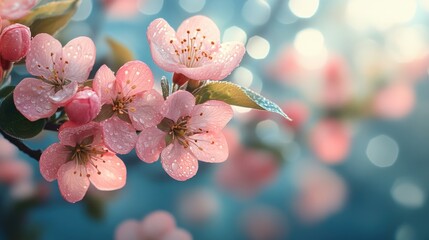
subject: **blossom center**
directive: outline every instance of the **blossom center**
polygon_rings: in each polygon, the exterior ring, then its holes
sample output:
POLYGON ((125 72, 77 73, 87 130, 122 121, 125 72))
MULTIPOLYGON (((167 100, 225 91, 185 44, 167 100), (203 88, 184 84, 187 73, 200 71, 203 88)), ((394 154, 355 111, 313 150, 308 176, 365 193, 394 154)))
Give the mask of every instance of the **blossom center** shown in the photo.
POLYGON ((196 28, 194 33, 189 30, 185 31, 188 35, 181 39, 171 39, 170 43, 174 48, 179 63, 184 65, 190 68, 197 67, 201 66, 204 62, 212 60, 211 51, 215 46, 215 42, 208 40, 206 36, 200 34, 201 30, 200 28, 196 28))
MULTIPOLYGON (((63 65, 62 65, 60 70, 57 70, 56 66, 56 62, 54 60, 54 53, 50 52, 52 53, 50 54, 52 63, 53 63, 52 68, 48 66, 42 66, 39 64, 36 66, 40 69, 45 68, 45 69, 50 71, 51 75, 47 78, 43 77, 45 76, 40 76, 41 80, 46 83, 50 85, 51 85, 55 92, 55 93, 63 89, 63 86, 67 85, 72 82, 71 81, 67 79, 64 78, 65 66, 69 64, 70 63, 66 60, 63 65)), ((61 56, 59 61, 63 62, 63 58, 61 56)))
POLYGON ((128 108, 128 104, 132 103, 134 98, 134 96, 121 96, 121 95, 120 91, 118 94, 119 96, 113 101, 113 105, 112 110, 120 115, 129 113, 129 111, 133 112, 137 110, 136 109, 132 107, 130 108, 128 108))

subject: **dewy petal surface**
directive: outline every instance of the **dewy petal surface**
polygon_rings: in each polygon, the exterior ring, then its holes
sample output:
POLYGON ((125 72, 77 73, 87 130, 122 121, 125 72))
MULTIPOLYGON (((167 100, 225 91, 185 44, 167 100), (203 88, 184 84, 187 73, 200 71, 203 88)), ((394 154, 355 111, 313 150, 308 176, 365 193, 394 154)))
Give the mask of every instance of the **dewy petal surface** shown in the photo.
POLYGON ((150 46, 151 52, 153 59, 157 65, 166 71, 173 72, 177 65, 177 61, 175 53, 175 47, 169 42, 172 40, 175 42, 177 42, 175 30, 163 19, 159 18, 151 22, 148 28, 147 33, 147 38, 150 46))
POLYGON ((72 82, 68 84, 63 86, 62 85, 62 89, 53 94, 51 94, 50 99, 53 103, 59 106, 63 106, 70 100, 71 100, 76 93, 78 89, 78 83, 76 82, 72 82))
MULTIPOLYGON (((70 127, 62 128, 59 133, 58 136, 61 144, 74 147, 87 137, 94 136, 92 143, 92 145, 102 145, 102 131, 99 123, 91 122, 83 125, 75 125, 70 127)), ((71 122, 69 122, 64 123, 67 124, 71 122)))
POLYGON ((130 61, 123 65, 117 72, 116 76, 116 80, 117 88, 121 91, 123 96, 132 96, 139 93, 152 88, 154 84, 153 76, 151 71, 148 66, 144 63, 140 61, 130 61))
POLYGON ((184 181, 194 176, 198 169, 198 161, 190 152, 177 142, 173 142, 173 143, 169 145, 162 151, 161 155, 161 159, 162 165, 164 169, 167 173, 169 175, 173 178, 179 181, 184 181))
POLYGON ((86 37, 78 37, 73 39, 64 46, 63 51, 63 59, 62 63, 64 68, 64 78, 73 81, 81 82, 86 81, 92 68, 94 64, 96 51, 95 46, 93 42, 90 38, 86 37))
POLYGON ((50 79, 53 74, 54 69, 61 72, 60 59, 62 56, 62 47, 60 42, 48 34, 42 33, 37 35, 32 39, 30 49, 27 55, 26 60, 26 67, 29 73, 33 75, 38 77, 42 76, 47 79, 50 79), (55 61, 55 67, 53 66, 55 61))
POLYGON ((36 0, 4 0, 0 1, 0 16, 1 18, 10 19, 17 19, 22 17, 26 15, 30 9, 36 5, 38 1, 36 0))
POLYGON ((84 172, 81 176, 78 168, 83 168, 83 166, 78 166, 75 161, 71 161, 64 164, 59 168, 58 175, 58 183, 61 194, 66 200, 72 203, 82 200, 86 193, 88 189, 90 182, 88 178, 84 172))
POLYGON ((88 164, 87 166, 88 172, 91 176, 89 178, 91 182, 97 189, 106 191, 120 189, 125 185, 126 181, 126 169, 125 165, 121 159, 112 153, 107 153, 98 159, 92 158, 93 164, 97 165, 97 169, 92 165, 88 164))
POLYGON ((154 162, 158 159, 161 152, 165 147, 165 139, 166 133, 162 131, 155 127, 151 128, 144 129, 139 135, 136 146, 136 152, 138 157, 145 162, 150 163, 154 162))
POLYGON ((31 121, 35 121, 42 118, 46 118, 51 116, 57 111, 57 106, 51 102, 49 97, 53 92, 52 87, 40 80, 32 78, 25 78, 17 85, 14 91, 14 102, 17 109, 22 114, 31 121))
POLYGON ((104 139, 106 146, 112 151, 121 154, 125 154, 130 152, 135 146, 138 137, 135 131, 135 129, 131 124, 120 119, 116 116, 114 116, 102 122, 103 131, 104 139))
POLYGON ((197 141, 195 145, 193 144, 190 145, 189 148, 198 160, 206 162, 210 162, 217 163, 225 161, 228 157, 228 146, 225 138, 223 134, 221 132, 217 133, 199 134, 192 135, 191 140, 197 141))
POLYGON ((195 97, 190 93, 186 91, 179 90, 168 97, 164 103, 164 104, 161 111, 164 116, 176 122, 178 118, 184 116, 188 116, 191 114, 192 110, 195 105, 195 97))
POLYGON ((43 177, 48 181, 53 181, 57 178, 57 174, 60 167, 69 159, 70 155, 70 151, 69 151, 62 145, 58 143, 55 143, 51 145, 45 150, 43 152, 40 159, 39 164, 40 171, 43 177))
POLYGON ((102 65, 96 73, 96 74, 93 81, 93 88, 94 90, 100 98, 101 100, 101 104, 111 104, 113 99, 116 97, 116 93, 115 80, 116 78, 113 72, 106 65, 102 65))
POLYGON ((145 128, 156 126, 162 119, 162 116, 160 112, 161 107, 164 102, 163 98, 160 93, 155 90, 151 89, 151 90, 146 91, 135 96, 134 100, 130 103, 128 107, 129 115, 131 121, 134 127, 138 130, 142 130, 145 128))
POLYGON ((198 129, 209 130, 214 132, 221 131, 231 119, 233 115, 232 107, 221 101, 214 100, 210 100, 202 104, 195 105, 191 114, 191 117, 188 122, 188 125, 191 131, 197 131, 198 129))
POLYGON ((245 49, 244 45, 240 42, 227 42, 222 44, 217 53, 213 53, 213 64, 219 67, 221 71, 219 75, 210 79, 214 80, 221 80, 225 78, 237 67, 238 67, 245 53, 245 49))

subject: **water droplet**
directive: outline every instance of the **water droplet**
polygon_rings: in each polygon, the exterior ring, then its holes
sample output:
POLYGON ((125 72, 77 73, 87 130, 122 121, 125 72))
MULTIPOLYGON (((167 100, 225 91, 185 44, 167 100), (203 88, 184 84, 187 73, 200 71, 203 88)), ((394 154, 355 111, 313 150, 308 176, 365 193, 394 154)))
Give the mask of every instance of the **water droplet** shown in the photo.
POLYGON ((171 168, 173 171, 176 171, 178 168, 179 167, 177 163, 173 162, 175 163, 172 163, 171 168))

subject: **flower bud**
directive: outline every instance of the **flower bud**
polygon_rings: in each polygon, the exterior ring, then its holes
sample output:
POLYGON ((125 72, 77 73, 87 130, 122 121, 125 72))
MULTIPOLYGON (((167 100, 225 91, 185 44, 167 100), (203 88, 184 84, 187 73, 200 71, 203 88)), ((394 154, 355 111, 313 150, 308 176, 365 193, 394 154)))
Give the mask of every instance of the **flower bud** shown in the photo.
POLYGON ((69 103, 65 106, 65 110, 70 120, 76 123, 81 124, 88 123, 97 116, 101 109, 101 102, 99 96, 92 90, 87 89, 76 93, 69 103))
POLYGON ((20 60, 26 56, 28 52, 30 47, 31 37, 31 33, 28 27, 21 24, 13 24, 4 28, 0 36, 0 54, 2 58, 8 61, 12 62, 16 62, 20 60))

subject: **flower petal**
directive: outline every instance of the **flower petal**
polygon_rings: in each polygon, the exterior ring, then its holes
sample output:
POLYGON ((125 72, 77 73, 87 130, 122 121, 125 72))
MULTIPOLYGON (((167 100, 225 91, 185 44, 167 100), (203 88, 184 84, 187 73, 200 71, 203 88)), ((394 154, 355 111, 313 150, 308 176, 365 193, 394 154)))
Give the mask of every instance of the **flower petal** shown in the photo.
POLYGON ((2 0, 0 3, 0 17, 2 18, 9 19, 11 20, 20 18, 26 15, 30 9, 36 5, 38 1, 36 0, 2 0))
POLYGON ((80 174, 80 169, 76 169, 79 167, 75 161, 70 161, 60 166, 58 173, 58 183, 61 194, 66 200, 72 203, 82 200, 86 193, 89 186, 90 182, 88 178, 84 173, 80 174))
POLYGON ((218 51, 212 55, 214 64, 219 66, 221 70, 222 70, 218 76, 214 76, 209 79, 216 80, 221 80, 225 78, 237 67, 238 67, 246 51, 244 45, 240 42, 228 42, 222 44, 218 51))
POLYGON ((152 89, 153 90, 146 91, 142 93, 137 95, 134 99, 128 106, 129 113, 130 119, 134 127, 138 130, 144 130, 142 129, 155 126, 161 121, 163 117, 160 111, 161 107, 164 102, 163 97, 157 91, 152 89))
POLYGON ((92 158, 92 162, 95 165, 88 164, 87 169, 90 176, 89 178, 91 182, 97 189, 107 191, 120 189, 125 185, 126 181, 126 169, 125 165, 121 159, 112 153, 107 153, 98 159, 92 158))
POLYGON ((180 228, 177 228, 169 232, 160 239, 163 240, 191 240, 193 239, 191 235, 188 231, 185 230, 180 228))
POLYGON ((146 90, 152 89, 154 84, 153 75, 149 67, 144 63, 140 61, 130 61, 125 64, 117 71, 116 78, 116 86, 119 92, 120 90, 123 96, 132 96, 142 92, 146 90))
POLYGON ((195 145, 193 144, 190 145, 189 148, 198 160, 206 162, 212 162, 216 163, 225 161, 228 157, 229 152, 227 143, 225 138, 222 133, 210 133, 206 134, 196 134, 189 137, 194 141, 195 145))
POLYGON ((78 37, 73 39, 64 46, 63 51, 63 61, 62 61, 64 69, 64 78, 73 81, 82 82, 87 80, 90 72, 94 64, 96 52, 95 46, 93 42, 90 38, 86 37, 78 37))
POLYGON ((94 136, 93 140, 92 145, 102 145, 102 130, 99 123, 93 122, 88 123, 83 125, 74 125, 67 122, 65 124, 73 126, 60 129, 58 136, 61 144, 73 147, 80 143, 86 138, 90 136, 94 136))
POLYGON ((179 117, 187 116, 190 116, 193 108, 195 105, 195 97, 190 93, 186 91, 179 90, 168 97, 164 103, 163 107, 162 107, 161 111, 163 115, 164 116, 176 122, 179 117))
POLYGON ((176 38, 176 33, 172 27, 162 18, 158 18, 151 22, 147 30, 147 38, 149 43, 152 56, 153 60, 158 66, 166 71, 173 72, 177 68, 178 60, 175 51, 175 47, 170 43, 171 39, 174 42, 178 42, 176 38))
POLYGON ((68 84, 63 86, 62 85, 62 89, 53 94, 49 97, 51 101, 55 104, 59 106, 63 106, 71 100, 76 93, 78 89, 78 83, 76 82, 72 82, 68 84))
POLYGON ((46 150, 44 150, 40 158, 39 165, 40 171, 42 175, 46 180, 50 182, 57 179, 57 174, 60 167, 70 159, 70 152, 62 145, 58 143, 51 144, 46 150))
POLYGON ((53 74, 54 66, 57 71, 61 72, 61 68, 60 64, 61 64, 60 58, 62 57, 62 47, 60 42, 48 34, 42 33, 37 35, 32 39, 30 49, 27 55, 26 60, 26 67, 29 73, 35 76, 42 76, 46 79, 50 79, 53 74))
POLYGON ((155 211, 150 214, 143 219, 138 228, 140 239, 161 239, 161 237, 167 234, 172 231, 176 228, 176 223, 174 217, 169 213, 165 211, 155 211))
POLYGON ((139 240, 141 239, 138 232, 138 228, 140 224, 138 221, 134 220, 127 220, 123 222, 116 228, 115 235, 115 240, 139 240))
POLYGON ((137 136, 135 128, 131 124, 124 121, 120 119, 116 116, 114 116, 102 122, 104 140, 107 147, 112 151, 119 154, 126 154, 130 152, 135 146, 137 140, 137 136))
POLYGON ((116 97, 115 80, 116 79, 114 73, 106 65, 102 65, 96 73, 93 82, 93 88, 94 90, 100 98, 101 100, 101 104, 110 104, 112 103, 112 99, 116 97))
POLYGON ((233 115, 232 107, 221 101, 214 100, 210 100, 206 102, 195 106, 190 116, 191 116, 188 122, 188 126, 191 131, 201 131, 201 129, 204 131, 218 132, 218 131, 222 130, 231 119, 233 115))
POLYGON ((162 165, 164 169, 167 173, 169 175, 173 178, 179 181, 184 181, 194 176, 198 169, 198 162, 196 158, 186 149, 183 146, 176 142, 169 145, 162 151, 161 155, 161 159, 162 165))
POLYGON ((31 121, 35 121, 42 118, 46 118, 52 116, 56 111, 58 107, 50 101, 49 97, 53 92, 52 87, 40 80, 32 78, 25 78, 17 85, 14 91, 14 102, 16 107, 18 111, 31 121))
POLYGON ((136 152, 138 157, 145 162, 150 163, 154 162, 158 159, 161 152, 165 147, 165 139, 166 133, 162 131, 155 127, 152 128, 144 129, 139 135, 136 145, 136 152))
POLYGON ((220 33, 219 29, 215 23, 210 18, 201 15, 197 15, 189 18, 183 21, 179 27, 177 31, 177 37, 179 40, 192 38, 193 37, 198 37, 203 38, 203 45, 207 45, 205 49, 211 48, 211 42, 218 44, 220 41, 220 33), (196 30, 199 29, 199 31, 196 30), (189 35, 188 33, 189 30, 189 35))

